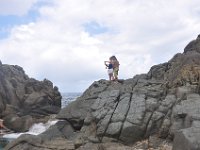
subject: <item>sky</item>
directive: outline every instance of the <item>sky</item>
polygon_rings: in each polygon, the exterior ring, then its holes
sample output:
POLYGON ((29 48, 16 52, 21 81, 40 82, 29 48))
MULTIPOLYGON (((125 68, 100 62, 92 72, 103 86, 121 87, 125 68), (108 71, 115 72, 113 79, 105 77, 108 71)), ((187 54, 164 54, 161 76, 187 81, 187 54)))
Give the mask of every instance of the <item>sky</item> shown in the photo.
POLYGON ((158 64, 166 62, 170 59, 177 53, 183 52, 184 48, 191 40, 195 39, 200 32, 200 0, 0 0, 0 59, 3 64, 17 65, 21 66, 29 77, 34 78, 41 81, 46 78, 53 82, 54 85, 58 87, 61 92, 84 92, 90 84, 101 79, 108 79, 107 71, 104 65, 104 61, 109 59, 110 56, 115 55, 120 62, 119 79, 125 79, 132 78, 135 74, 147 73, 152 66, 158 64))

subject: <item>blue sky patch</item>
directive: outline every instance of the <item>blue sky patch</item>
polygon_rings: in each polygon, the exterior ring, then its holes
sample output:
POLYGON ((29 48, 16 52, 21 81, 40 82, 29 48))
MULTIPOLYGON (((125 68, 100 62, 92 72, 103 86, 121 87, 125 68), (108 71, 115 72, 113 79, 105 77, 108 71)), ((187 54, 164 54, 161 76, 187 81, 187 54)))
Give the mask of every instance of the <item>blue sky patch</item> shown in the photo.
POLYGON ((104 33, 108 32, 109 30, 107 27, 103 26, 98 23, 94 21, 90 21, 92 22, 89 22, 83 25, 86 32, 88 32, 91 36, 104 33))
POLYGON ((10 33, 10 31, 14 26, 23 24, 27 24, 31 22, 35 22, 39 16, 40 15, 38 11, 38 7, 39 8, 45 5, 51 5, 51 3, 47 1, 41 1, 36 3, 35 3, 26 15, 22 16, 12 15, 0 15, 0 39, 3 39, 8 37, 10 33))
POLYGON ((9 36, 10 31, 12 28, 13 27, 17 25, 26 24, 32 22, 34 22, 39 15, 36 11, 31 10, 26 16, 19 16, 13 15, 1 16, 0 14, 0 39, 1 39, 5 38, 9 36))
POLYGON ((53 6, 55 4, 51 1, 47 0, 43 0, 41 1, 37 1, 39 2, 35 3, 33 7, 40 8, 38 7, 47 6, 53 6))

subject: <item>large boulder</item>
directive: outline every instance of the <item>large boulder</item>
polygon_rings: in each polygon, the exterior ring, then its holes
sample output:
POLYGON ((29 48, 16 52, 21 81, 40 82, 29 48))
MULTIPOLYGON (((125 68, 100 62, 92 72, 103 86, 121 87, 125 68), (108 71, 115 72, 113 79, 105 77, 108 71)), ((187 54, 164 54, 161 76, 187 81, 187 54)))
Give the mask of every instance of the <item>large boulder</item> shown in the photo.
MULTIPOLYGON (((89 130, 90 126, 94 123, 96 127, 92 134, 98 137, 99 142, 105 142, 108 136, 127 144, 132 144, 137 141, 148 137, 155 133, 161 138, 165 138, 169 137, 173 139, 177 131, 197 125, 199 120, 197 117, 199 113, 198 109, 200 106, 199 102, 200 98, 199 94, 200 90, 200 55, 198 47, 189 50, 187 45, 183 54, 176 54, 171 60, 166 63, 153 66, 147 74, 136 76, 132 79, 129 79, 119 83, 111 83, 107 81, 102 82, 102 80, 94 83, 85 93, 85 95, 90 95, 91 99, 88 100, 85 96, 80 97, 77 101, 62 110, 58 116, 63 116, 59 119, 64 119, 69 121, 73 126, 74 120, 78 119, 82 121, 79 127, 83 133, 83 138, 89 140, 91 139, 85 130, 89 130), (91 87, 95 87, 95 89, 91 88, 91 87)), ((196 43, 192 45, 197 47, 200 42, 199 37, 195 41, 196 43)))
POLYGON ((32 116, 29 115, 20 117, 18 115, 14 114, 11 114, 5 117, 4 118, 4 125, 11 130, 13 130, 17 132, 23 132, 28 131, 31 126, 32 126, 34 122, 32 116))
MULTIPOLYGON (((116 148, 118 143, 127 144, 126 149, 128 149, 135 143, 141 140, 148 139, 147 142, 152 141, 152 147, 148 142, 146 149, 150 148, 155 148, 157 144, 167 139, 173 141, 174 139, 173 148, 174 150, 189 149, 200 149, 199 145, 200 109, 200 55, 199 46, 200 42, 199 37, 187 46, 182 54, 180 53, 175 55, 172 59, 165 63, 153 66, 147 74, 137 75, 131 79, 123 80, 117 83, 104 80, 96 81, 83 93, 83 95, 63 109, 62 109, 56 118, 64 120, 68 123, 60 125, 58 131, 58 125, 52 130, 45 132, 44 141, 50 140, 45 137, 54 137, 51 133, 55 132, 56 138, 61 137, 73 141, 74 148, 83 150, 91 148, 96 149, 100 148, 105 149, 109 149, 109 145, 105 143, 115 143, 113 147, 116 148), (61 130, 61 126, 67 130, 61 130), (66 133, 59 132, 61 131, 66 133)), ((27 142, 19 144, 26 146, 27 142)), ((41 138, 40 134, 37 138, 41 138)))
POLYGON ((27 131, 29 128, 36 120, 52 114, 56 114, 60 111, 61 105, 61 96, 59 92, 57 87, 53 87, 53 83, 45 78, 43 81, 38 81, 32 78, 29 78, 21 67, 16 65, 7 65, 1 63, 0 66, 0 118, 4 119, 4 124, 10 129, 18 132, 21 131, 27 131))
POLYGON ((69 121, 76 130, 80 130, 83 125, 85 119, 87 115, 90 110, 91 106, 95 101, 98 97, 99 93, 100 93, 106 90, 109 84, 106 80, 100 80, 99 82, 95 82, 84 92, 82 96, 75 101, 71 103, 66 107, 61 110, 57 116, 57 119, 64 119, 69 121))

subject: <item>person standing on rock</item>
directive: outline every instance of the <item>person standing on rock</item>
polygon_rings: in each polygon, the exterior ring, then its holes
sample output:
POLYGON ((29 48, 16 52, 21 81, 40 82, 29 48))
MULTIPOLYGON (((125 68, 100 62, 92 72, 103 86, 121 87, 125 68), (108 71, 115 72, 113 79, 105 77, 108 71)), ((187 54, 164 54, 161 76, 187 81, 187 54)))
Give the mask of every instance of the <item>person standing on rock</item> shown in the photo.
POLYGON ((111 56, 110 58, 111 60, 112 66, 113 64, 113 68, 114 80, 117 81, 118 81, 118 77, 119 65, 120 65, 119 62, 115 56, 111 56))
POLYGON ((104 61, 104 64, 108 70, 108 72, 109 80, 112 81, 114 79, 113 74, 113 64, 111 63, 111 59, 108 60, 110 61, 104 61))

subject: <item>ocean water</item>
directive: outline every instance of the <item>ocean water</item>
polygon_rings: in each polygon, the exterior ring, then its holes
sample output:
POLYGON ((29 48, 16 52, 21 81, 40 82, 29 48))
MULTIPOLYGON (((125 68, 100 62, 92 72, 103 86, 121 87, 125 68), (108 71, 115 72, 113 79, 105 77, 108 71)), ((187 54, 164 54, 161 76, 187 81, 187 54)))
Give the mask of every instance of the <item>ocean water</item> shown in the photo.
MULTIPOLYGON (((7 134, 1 137, 0 138, 0 150, 3 150, 3 148, 8 142, 13 140, 14 139, 18 138, 20 135, 24 134, 28 134, 37 135, 47 130, 50 126, 54 125, 57 121, 58 120, 49 120, 48 122, 44 124, 45 123, 39 123, 35 124, 30 128, 28 132, 22 133, 17 133, 7 134)), ((77 97, 81 96, 82 93, 70 92, 72 93, 62 93, 62 100, 61 102, 62 108, 66 107, 69 103, 75 100, 76 100, 77 97)))
POLYGON ((62 108, 66 107, 69 103, 75 100, 76 100, 76 98, 80 97, 82 93, 70 92, 72 93, 62 93, 62 99, 61 104, 62 108))

